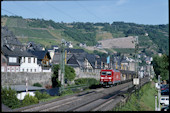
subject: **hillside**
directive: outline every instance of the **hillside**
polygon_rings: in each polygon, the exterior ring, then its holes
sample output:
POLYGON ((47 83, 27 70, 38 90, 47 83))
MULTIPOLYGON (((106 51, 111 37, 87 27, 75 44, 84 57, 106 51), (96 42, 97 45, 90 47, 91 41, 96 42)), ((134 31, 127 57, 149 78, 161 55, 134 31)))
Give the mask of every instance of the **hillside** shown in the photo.
POLYGON ((99 43, 101 43, 103 47, 112 50, 110 51, 121 49, 129 48, 133 48, 135 44, 131 43, 131 39, 130 37, 134 36, 138 36, 139 38, 139 45, 140 51, 145 52, 149 54, 154 54, 159 52, 167 54, 169 54, 169 24, 163 25, 141 25, 133 23, 115 22, 111 24, 107 23, 91 23, 89 22, 85 23, 81 22, 67 23, 57 23, 51 20, 37 19, 25 19, 21 17, 13 16, 2 16, 1 19, 2 26, 7 26, 21 42, 25 43, 29 41, 33 41, 42 45, 42 46, 46 46, 48 48, 52 45, 58 45, 61 43, 61 39, 65 39, 67 41, 71 41, 73 44, 75 48, 79 48, 79 43, 86 43, 87 46, 92 47, 99 43))

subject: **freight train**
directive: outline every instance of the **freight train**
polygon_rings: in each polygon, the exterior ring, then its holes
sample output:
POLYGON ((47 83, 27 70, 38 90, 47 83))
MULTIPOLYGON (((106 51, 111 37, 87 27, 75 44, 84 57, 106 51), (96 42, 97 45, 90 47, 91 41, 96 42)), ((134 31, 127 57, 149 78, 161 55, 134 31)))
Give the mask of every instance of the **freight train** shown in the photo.
POLYGON ((126 82, 132 80, 135 76, 136 78, 136 73, 133 71, 122 70, 112 69, 102 69, 100 73, 100 85, 103 86, 111 86, 121 83, 126 82))

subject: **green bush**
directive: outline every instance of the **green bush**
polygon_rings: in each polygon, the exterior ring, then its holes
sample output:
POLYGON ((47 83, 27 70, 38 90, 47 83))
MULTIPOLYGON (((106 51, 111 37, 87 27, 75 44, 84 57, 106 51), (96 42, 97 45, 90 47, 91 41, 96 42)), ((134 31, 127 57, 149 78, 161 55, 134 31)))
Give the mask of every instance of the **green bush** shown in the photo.
POLYGON ((37 104, 39 102, 37 98, 38 97, 30 96, 28 93, 24 98, 22 102, 22 106, 26 106, 34 104, 37 104))
POLYGON ((50 97, 50 95, 45 92, 42 93, 38 91, 35 92, 35 96, 38 100, 43 99, 45 99, 50 97))
POLYGON ((73 91, 70 89, 64 89, 66 90, 62 91, 61 95, 64 96, 64 95, 73 94, 73 91))
POLYGON ((97 79, 91 78, 80 78, 75 80, 75 84, 78 85, 85 84, 91 86, 91 85, 95 85, 99 84, 99 81, 95 80, 97 79))
POLYGON ((6 88, 1 88, 1 100, 2 98, 1 102, 5 105, 13 109, 16 108, 20 107, 21 104, 19 99, 17 99, 17 95, 16 91, 10 88, 11 87, 8 88, 4 87, 6 88))
POLYGON ((39 83, 34 83, 33 86, 41 87, 43 86, 39 83))

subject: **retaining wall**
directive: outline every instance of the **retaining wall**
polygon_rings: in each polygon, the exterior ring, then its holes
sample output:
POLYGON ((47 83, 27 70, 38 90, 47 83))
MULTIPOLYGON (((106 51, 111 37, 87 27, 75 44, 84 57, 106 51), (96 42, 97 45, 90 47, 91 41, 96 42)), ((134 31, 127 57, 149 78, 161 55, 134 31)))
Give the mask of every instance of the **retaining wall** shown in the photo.
POLYGON ((29 85, 33 85, 35 83, 40 83, 44 88, 47 85, 52 85, 51 78, 52 72, 44 73, 46 72, 37 73, 33 73, 19 72, 15 73, 5 72, 1 72, 1 84, 2 86, 7 85, 25 85, 26 83, 26 78, 27 76, 28 84, 29 85))

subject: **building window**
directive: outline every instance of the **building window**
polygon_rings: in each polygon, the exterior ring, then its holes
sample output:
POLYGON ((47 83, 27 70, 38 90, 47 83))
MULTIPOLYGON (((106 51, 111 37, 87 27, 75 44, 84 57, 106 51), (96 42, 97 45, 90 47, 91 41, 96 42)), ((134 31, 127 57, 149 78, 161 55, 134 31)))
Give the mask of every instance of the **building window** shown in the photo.
POLYGON ((34 59, 34 64, 35 62, 35 57, 34 59))
POLYGON ((32 72, 32 69, 29 70, 32 72))
POLYGON ((24 64, 25 62, 25 56, 24 58, 24 64))
POLYGON ((24 72, 24 69, 21 70, 24 72))
POLYGON ((36 68, 35 71, 36 73, 36 68))
POLYGON ((28 68, 27 71, 28 73, 28 68))
POLYGON ((9 62, 12 63, 16 63, 17 62, 17 58, 15 57, 9 57, 9 62))
POLYGON ((31 63, 31 58, 28 58, 28 63, 31 63))
POLYGON ((13 68, 12 66, 11 71, 14 72, 14 67, 13 68))

